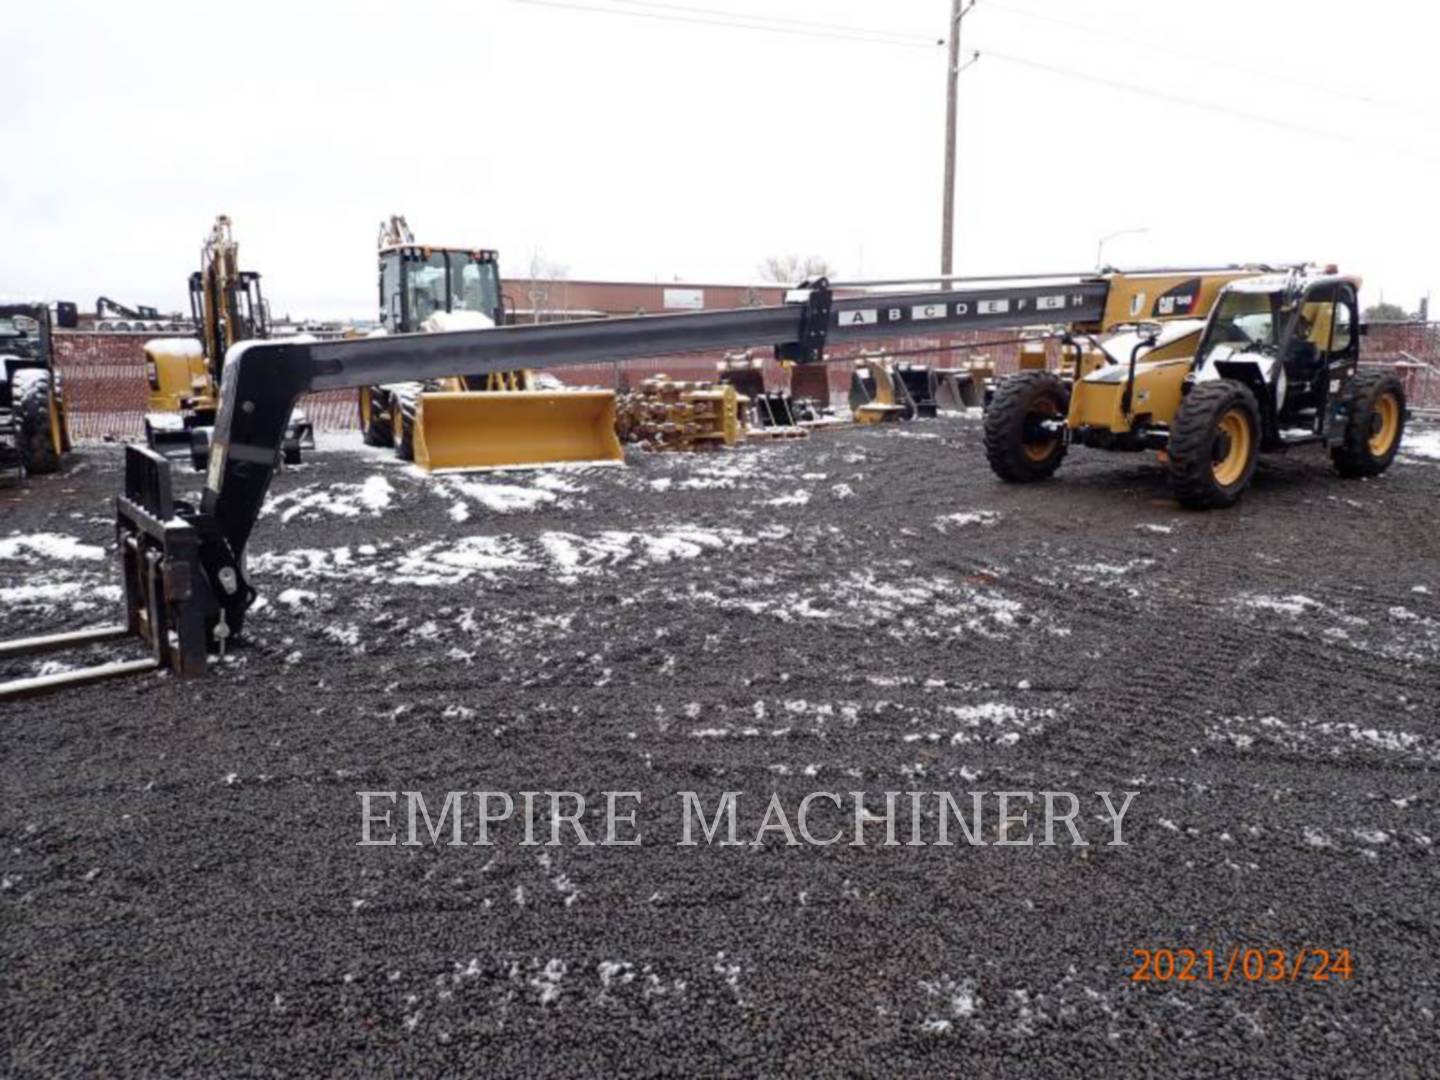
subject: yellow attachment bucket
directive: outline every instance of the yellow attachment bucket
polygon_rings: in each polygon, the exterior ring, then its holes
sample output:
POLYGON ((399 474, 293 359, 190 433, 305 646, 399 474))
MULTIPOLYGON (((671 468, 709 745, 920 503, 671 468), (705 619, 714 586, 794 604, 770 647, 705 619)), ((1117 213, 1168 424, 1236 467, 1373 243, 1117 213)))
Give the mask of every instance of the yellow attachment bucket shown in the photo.
POLYGON ((535 466, 564 462, 622 462, 623 454, 615 429, 615 398, 612 391, 497 391, 427 393, 419 395, 413 435, 414 462, 426 470, 478 469, 513 466, 535 466))

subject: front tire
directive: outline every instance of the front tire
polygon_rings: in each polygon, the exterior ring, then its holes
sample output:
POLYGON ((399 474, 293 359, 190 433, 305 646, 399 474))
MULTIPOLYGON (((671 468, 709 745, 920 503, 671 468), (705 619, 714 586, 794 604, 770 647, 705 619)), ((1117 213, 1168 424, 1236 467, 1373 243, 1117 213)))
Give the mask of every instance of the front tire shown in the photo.
POLYGON ((390 426, 395 435, 394 444, 400 460, 410 462, 414 460, 413 436, 413 414, 408 413, 400 396, 393 394, 390 409, 390 426))
POLYGON ((363 442, 368 446, 377 447, 394 447, 395 441, 391 416, 385 394, 373 388, 364 387, 359 390, 358 408, 363 442))
POLYGON ((1052 429, 1055 422, 1064 422, 1069 410, 1069 392, 1057 375, 1047 371, 1025 371, 1002 380, 985 414, 985 442, 987 457, 995 475, 1008 482, 1032 482, 1048 478, 1059 468, 1068 449, 1064 433, 1052 429))
POLYGON ((1332 460, 1338 473, 1347 478, 1373 477, 1383 473, 1392 463, 1401 443, 1406 421, 1406 400, 1403 384, 1393 372, 1371 370, 1358 373, 1350 381, 1347 391, 1348 418, 1342 443, 1332 449, 1332 460))
POLYGON ((1260 440, 1259 410, 1252 392, 1241 383, 1223 380, 1197 384, 1183 401, 1174 421, 1168 447, 1169 469, 1176 496, 1182 505, 1191 509, 1216 509, 1230 507, 1237 503, 1252 480, 1257 463, 1260 440))
POLYGON ((35 474, 56 473, 60 468, 65 437, 62 430, 58 402, 52 397, 50 373, 44 371, 22 370, 15 374, 15 396, 18 406, 20 452, 26 471, 35 474))

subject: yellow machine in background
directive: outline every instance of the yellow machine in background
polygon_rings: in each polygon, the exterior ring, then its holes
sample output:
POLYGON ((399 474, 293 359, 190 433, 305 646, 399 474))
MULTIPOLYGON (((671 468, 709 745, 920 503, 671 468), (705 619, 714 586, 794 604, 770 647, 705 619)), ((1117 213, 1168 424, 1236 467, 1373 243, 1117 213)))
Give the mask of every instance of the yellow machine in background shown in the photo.
MULTIPOLYGON (((260 273, 239 270, 238 249, 228 216, 218 215, 202 247, 201 269, 190 275, 189 288, 192 313, 201 338, 155 338, 144 345, 150 391, 145 426, 146 443, 169 456, 189 456, 196 469, 204 469, 210 431, 216 421, 220 377, 227 351, 237 342, 270 337, 269 310, 260 290, 260 273)), ((287 428, 281 455, 288 464, 300 461, 301 447, 314 447, 313 428, 297 409, 287 428)))
MULTIPOLYGON (((1086 286, 1104 282, 1105 302, 1093 319, 1066 324, 1059 371, 1066 382, 1108 361, 1097 339, 1132 326, 1190 322, 1197 331, 1225 285, 1260 272, 1258 268, 1234 267, 1214 270, 1121 272, 1113 270, 1075 281, 1086 286)), ((858 356, 851 379, 850 404, 855 421, 864 424, 933 416, 940 407, 959 409, 990 401, 996 383, 994 366, 984 357, 973 357, 956 367, 936 368, 903 362, 882 354, 858 356)), ((1056 325, 1045 318, 1046 309, 1015 307, 1016 325, 1030 336, 1020 342, 1019 369, 1024 371, 1049 369, 1052 360, 1051 345, 1056 325)))
POLYGON ((424 392, 417 399, 413 436, 413 460, 427 470, 477 469, 568 462, 620 461, 624 459, 615 428, 615 395, 610 391, 549 392, 532 390, 424 392))
MULTIPOLYGON (((395 447, 399 456, 426 469, 471 469, 536 466, 554 463, 622 461, 624 456, 615 432, 615 393, 541 388, 528 370, 361 388, 359 395, 359 417, 364 438, 368 445, 395 447)), ((382 224, 379 238, 380 318, 384 333, 446 332, 494 327, 507 322, 496 252, 483 249, 444 247, 417 244, 404 218, 397 215, 382 224)))
POLYGON ((1250 484, 1259 454, 1313 444, 1328 448, 1337 471, 1346 476, 1375 476, 1388 468, 1398 450, 1407 414, 1403 385, 1392 371, 1360 370, 1360 279, 1308 265, 1281 272, 1249 272, 1194 292, 1200 299, 1180 318, 1149 318, 1068 344, 1077 354, 1077 375, 1072 386, 1048 370, 1023 370, 1001 383, 986 417, 986 449, 993 470, 1003 479, 1020 483, 1052 476, 1072 444, 1117 451, 1159 451, 1180 503, 1199 509, 1234 505, 1250 484), (1207 318, 1191 317, 1208 299, 1207 318))
POLYGON ((147 341, 144 346, 149 387, 147 409, 148 413, 179 414, 192 403, 205 401, 213 408, 214 385, 208 368, 203 346, 196 338, 162 338, 147 341))

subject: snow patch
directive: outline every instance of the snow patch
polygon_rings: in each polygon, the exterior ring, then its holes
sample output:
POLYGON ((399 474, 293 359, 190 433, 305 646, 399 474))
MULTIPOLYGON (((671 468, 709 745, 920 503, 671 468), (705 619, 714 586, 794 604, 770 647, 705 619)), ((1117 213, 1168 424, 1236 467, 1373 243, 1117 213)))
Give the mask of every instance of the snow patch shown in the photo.
POLYGON ((379 475, 372 475, 360 484, 338 483, 322 489, 319 485, 306 485, 294 491, 269 497, 261 511, 261 518, 278 514, 282 523, 287 523, 303 515, 308 520, 317 520, 323 515, 348 518, 358 517, 367 512, 372 516, 378 516, 392 505, 394 490, 388 479, 379 475))
POLYGON ((787 495, 777 497, 766 501, 765 505, 776 507, 793 506, 803 506, 809 503, 811 496, 809 491, 801 489, 787 495))
POLYGON ((538 486, 531 487, 471 481, 452 481, 450 485, 471 500, 496 513, 528 512, 558 501, 558 496, 554 491, 538 486))
POLYGON ((949 528, 956 527, 961 528, 974 525, 985 526, 992 526, 998 523, 1002 516, 999 512, 991 511, 970 511, 953 513, 935 519, 935 528, 942 533, 947 532, 949 528))
POLYGON ((1408 456, 1436 461, 1440 461, 1440 429, 1420 428, 1412 428, 1406 432, 1400 451, 1408 456))
POLYGON ((84 544, 74 537, 55 533, 38 533, 29 535, 14 535, 0 540, 0 559, 14 559, 26 562, 100 560, 105 556, 104 549, 98 545, 84 544))

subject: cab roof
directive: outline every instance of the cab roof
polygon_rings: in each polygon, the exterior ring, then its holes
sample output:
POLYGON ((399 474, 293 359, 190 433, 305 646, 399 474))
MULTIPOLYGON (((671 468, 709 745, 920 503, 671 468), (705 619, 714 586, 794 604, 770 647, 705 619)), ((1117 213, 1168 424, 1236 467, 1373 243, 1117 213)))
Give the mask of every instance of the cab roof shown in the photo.
POLYGON ((1288 272, 1278 272, 1237 280, 1226 285, 1224 291, 1232 293, 1262 294, 1307 289, 1315 285, 1345 283, 1351 284, 1358 289, 1363 281, 1359 276, 1342 274, 1329 267, 1322 269, 1314 266, 1296 267, 1288 272))
POLYGON ((379 247, 379 254, 402 253, 408 251, 430 252, 439 251, 448 253, 455 252, 475 255, 481 259, 497 260, 498 252, 494 250, 462 245, 438 245, 415 243, 403 243, 379 247))

